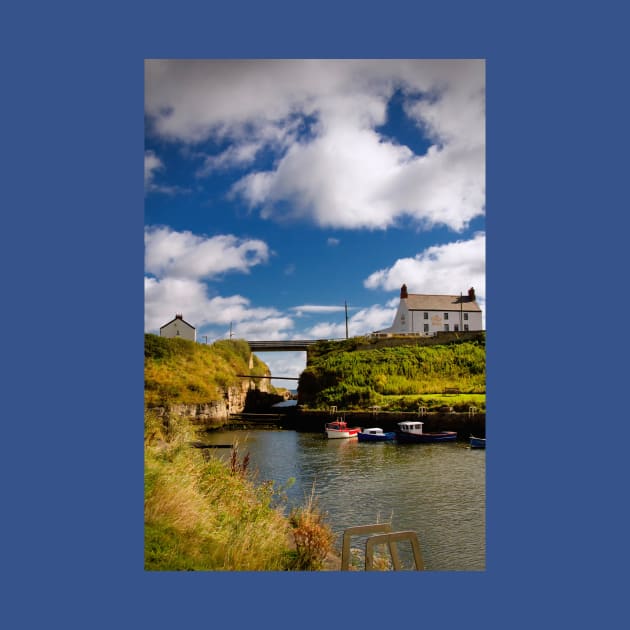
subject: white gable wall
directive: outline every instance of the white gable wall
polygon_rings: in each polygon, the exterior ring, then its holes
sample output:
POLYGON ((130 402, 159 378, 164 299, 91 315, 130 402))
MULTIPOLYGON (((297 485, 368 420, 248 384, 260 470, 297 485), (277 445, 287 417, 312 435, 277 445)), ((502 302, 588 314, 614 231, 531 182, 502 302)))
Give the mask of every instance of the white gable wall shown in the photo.
POLYGON ((395 333, 404 333, 411 332, 411 319, 409 315, 409 311, 407 305, 406 300, 401 299, 393 323, 391 327, 380 332, 395 333))
POLYGON ((160 336, 170 338, 178 337, 192 341, 196 341, 196 330, 181 319, 177 318, 175 320, 167 324, 160 329, 160 336))

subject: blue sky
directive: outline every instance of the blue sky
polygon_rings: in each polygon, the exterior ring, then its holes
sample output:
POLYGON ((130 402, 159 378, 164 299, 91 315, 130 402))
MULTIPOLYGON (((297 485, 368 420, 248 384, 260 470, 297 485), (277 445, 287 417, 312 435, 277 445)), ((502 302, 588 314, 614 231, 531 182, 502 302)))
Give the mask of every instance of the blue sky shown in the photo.
MULTIPOLYGON (((145 331, 155 333, 178 312, 197 329, 198 339, 212 341, 233 336, 248 339, 344 338, 347 302, 349 335, 362 335, 391 325, 403 282, 412 293, 459 293, 474 287, 485 316, 485 63, 479 60, 150 60, 145 62, 145 331)), ((304 353, 260 353, 275 376, 298 376, 305 363, 304 353)))

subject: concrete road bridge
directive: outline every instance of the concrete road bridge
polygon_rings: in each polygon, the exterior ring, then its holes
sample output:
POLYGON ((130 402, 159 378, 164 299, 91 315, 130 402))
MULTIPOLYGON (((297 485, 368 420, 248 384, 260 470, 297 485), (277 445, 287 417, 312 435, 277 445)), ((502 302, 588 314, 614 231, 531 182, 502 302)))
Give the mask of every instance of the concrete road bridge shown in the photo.
MULTIPOLYGON (((257 352, 279 352, 302 351, 306 352, 308 357, 308 348, 321 340, 308 339, 310 340, 252 340, 246 341, 249 345, 251 353, 249 363, 249 368, 253 368, 253 355, 257 352)), ((272 379, 300 380, 297 377, 278 377, 271 376, 272 379)))
POLYGON ((287 351, 307 351, 309 347, 322 340, 285 340, 281 341, 277 340, 271 341, 247 341, 252 352, 287 351))

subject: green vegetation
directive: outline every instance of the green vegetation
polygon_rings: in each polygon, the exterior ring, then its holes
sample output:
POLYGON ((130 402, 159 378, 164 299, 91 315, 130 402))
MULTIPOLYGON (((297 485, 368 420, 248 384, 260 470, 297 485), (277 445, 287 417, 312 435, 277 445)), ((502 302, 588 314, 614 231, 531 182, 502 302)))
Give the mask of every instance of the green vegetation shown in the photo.
POLYGON ((201 404, 219 400, 224 397, 225 389, 230 386, 239 387, 242 381, 237 374, 269 375, 268 367, 254 355, 253 368, 249 368, 250 348, 245 340, 222 340, 209 345, 198 344, 187 340, 174 338, 165 338, 150 334, 145 334, 145 388, 145 405, 152 406, 177 403, 190 404, 201 404))
POLYGON ((188 422, 175 418, 165 421, 153 414, 145 414, 145 570, 235 570, 250 571, 319 570, 332 547, 334 537, 312 498, 301 508, 292 511, 287 518, 283 514, 285 499, 284 489, 278 489, 272 481, 256 484, 247 453, 243 458, 236 447, 228 464, 189 446, 194 431, 188 422))
POLYGON ((268 367, 254 355, 253 368, 249 368, 250 348, 245 340, 218 341, 209 346, 181 339, 168 339, 148 334, 145 338, 145 570, 239 570, 246 571, 319 570, 332 547, 334 537, 312 497, 301 507, 286 515, 286 488, 278 488, 273 480, 258 484, 247 453, 241 455, 236 444, 227 463, 205 450, 190 447, 195 438, 193 426, 187 421, 172 414, 162 417, 151 411, 152 406, 168 406, 175 403, 200 404, 222 399, 227 387, 241 387, 240 374, 269 375, 268 367))
POLYGON ((359 409, 377 405, 387 411, 416 411, 421 404, 431 410, 447 405, 461 411, 472 405, 485 410, 485 335, 473 340, 460 340, 438 345, 403 345, 365 349, 365 343, 359 339, 317 344, 309 354, 309 364, 300 377, 299 390, 301 404, 316 409, 335 405, 345 409, 359 409), (460 393, 444 394, 450 388, 456 389, 460 393))

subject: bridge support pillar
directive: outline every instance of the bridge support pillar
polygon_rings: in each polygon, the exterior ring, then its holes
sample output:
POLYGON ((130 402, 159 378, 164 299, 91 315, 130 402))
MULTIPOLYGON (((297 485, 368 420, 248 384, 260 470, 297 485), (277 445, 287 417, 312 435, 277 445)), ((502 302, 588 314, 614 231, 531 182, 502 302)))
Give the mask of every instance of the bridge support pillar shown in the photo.
POLYGON ((253 369, 254 365, 254 353, 252 352, 250 352, 249 363, 249 368, 250 370, 253 369))

